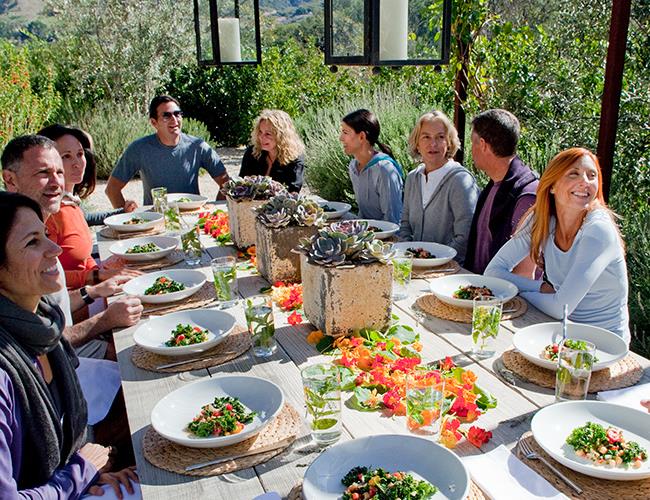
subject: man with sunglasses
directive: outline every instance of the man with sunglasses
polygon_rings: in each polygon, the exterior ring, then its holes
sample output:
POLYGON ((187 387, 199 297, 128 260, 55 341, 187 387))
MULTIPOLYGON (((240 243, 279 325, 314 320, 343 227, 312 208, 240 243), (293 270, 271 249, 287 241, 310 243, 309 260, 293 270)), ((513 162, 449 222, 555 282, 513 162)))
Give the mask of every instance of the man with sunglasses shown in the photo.
POLYGON ((126 202, 122 193, 123 187, 139 172, 143 183, 143 204, 152 204, 151 189, 157 187, 166 187, 169 193, 188 193, 199 194, 199 168, 204 168, 221 187, 228 179, 225 167, 218 155, 204 140, 185 134, 181 131, 183 114, 177 100, 169 96, 163 95, 154 98, 151 102, 149 109, 150 122, 156 133, 136 140, 127 147, 109 177, 105 192, 115 208, 125 207, 126 202))

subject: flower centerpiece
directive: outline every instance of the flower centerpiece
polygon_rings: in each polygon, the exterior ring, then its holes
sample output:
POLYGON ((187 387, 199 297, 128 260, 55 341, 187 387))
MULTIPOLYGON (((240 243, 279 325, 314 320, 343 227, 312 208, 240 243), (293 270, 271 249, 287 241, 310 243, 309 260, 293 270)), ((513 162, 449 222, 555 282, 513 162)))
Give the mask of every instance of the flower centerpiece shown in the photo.
POLYGON ((270 282, 283 281, 300 281, 300 255, 293 252, 300 239, 310 237, 316 233, 319 227, 323 225, 325 220, 323 209, 314 201, 296 194, 279 194, 255 209, 257 214, 256 229, 256 244, 258 251, 258 272, 270 282))
POLYGON ((198 227, 202 230, 204 234, 208 234, 214 238, 219 245, 224 245, 231 242, 229 223, 228 213, 221 209, 217 209, 212 212, 203 212, 199 213, 198 227))
POLYGON ((362 411, 381 411, 388 415, 407 416, 406 386, 408 377, 430 377, 439 382, 444 382, 444 399, 434 414, 425 411, 421 414, 409 410, 409 427, 417 432, 417 427, 426 425, 428 418, 442 418, 440 442, 448 448, 454 448, 461 439, 465 438, 473 445, 479 447, 491 438, 492 433, 475 425, 477 419, 484 413, 497 406, 497 400, 478 385, 476 374, 472 371, 455 365, 452 359, 448 357, 432 366, 423 364, 421 354, 422 346, 417 332, 405 325, 393 325, 384 332, 368 329, 361 330, 353 337, 345 338, 317 337, 319 351, 333 355, 341 373, 341 390, 352 392, 354 396, 347 405, 362 411))
POLYGON ((224 188, 229 216, 231 239, 238 248, 246 248, 255 244, 255 216, 254 209, 276 195, 286 192, 286 187, 266 176, 248 176, 243 178, 232 179, 225 184, 224 188))
POLYGON ((363 328, 383 329, 389 324, 391 314, 392 268, 390 261, 393 253, 389 245, 377 240, 365 221, 342 221, 320 230, 310 238, 301 240, 298 249, 301 254, 301 274, 302 278, 304 311, 310 322, 327 335, 336 336, 348 335, 363 328))

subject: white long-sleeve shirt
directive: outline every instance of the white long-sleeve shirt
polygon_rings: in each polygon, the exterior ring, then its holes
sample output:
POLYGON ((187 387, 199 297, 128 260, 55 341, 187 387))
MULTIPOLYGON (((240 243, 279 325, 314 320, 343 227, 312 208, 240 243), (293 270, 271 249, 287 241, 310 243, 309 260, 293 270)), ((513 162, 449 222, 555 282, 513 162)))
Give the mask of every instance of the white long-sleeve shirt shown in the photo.
POLYGON ((508 280, 518 287, 523 298, 545 313, 557 319, 562 317, 564 304, 568 304, 569 319, 575 322, 598 326, 614 332, 629 343, 630 339, 628 308, 628 280, 624 253, 615 225, 608 213, 602 209, 595 209, 588 213, 569 250, 564 253, 554 242, 556 218, 551 218, 550 233, 543 247, 546 275, 555 288, 556 293, 543 293, 539 292, 542 281, 525 278, 511 273, 512 269, 530 253, 530 219, 525 227, 503 246, 486 268, 485 275, 493 276, 508 280))

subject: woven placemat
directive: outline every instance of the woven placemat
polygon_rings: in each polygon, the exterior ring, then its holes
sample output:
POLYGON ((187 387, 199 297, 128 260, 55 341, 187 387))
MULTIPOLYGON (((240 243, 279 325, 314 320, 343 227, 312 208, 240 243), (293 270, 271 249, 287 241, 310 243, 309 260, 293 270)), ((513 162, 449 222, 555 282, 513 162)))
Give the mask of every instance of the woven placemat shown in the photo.
MULTIPOLYGON (((415 306, 424 313, 443 319, 464 323, 472 324, 472 309, 452 306, 441 301, 431 293, 418 298, 415 302, 415 306)), ((526 301, 520 297, 516 297, 503 305, 503 310, 508 312, 503 312, 502 316, 502 320, 510 320, 522 316, 526 312, 528 307, 526 301)))
POLYGON ((188 215, 197 215, 203 212, 209 211, 209 209, 205 207, 205 205, 197 209, 192 209, 184 210, 179 208, 179 211, 181 216, 188 215))
POLYGON ((546 459, 583 490, 582 494, 578 495, 560 479, 544 464, 539 460, 530 460, 520 457, 528 466, 552 484, 558 490, 570 498, 585 500, 590 499, 604 499, 635 500, 643 498, 650 498, 650 479, 631 481, 619 481, 600 479, 576 472, 564 466, 552 458, 538 445, 531 432, 526 432, 522 438, 537 453, 546 459))
MULTIPOLYGON (((464 498, 467 500, 484 500, 487 498, 476 484, 471 480, 470 490, 467 497, 464 498)), ((302 482, 293 487, 287 496, 287 500, 303 500, 302 491, 302 482)))
POLYGON ((191 448, 176 444, 160 436, 152 427, 148 428, 143 439, 143 453, 145 458, 156 467, 175 473, 184 475, 206 477, 229 473, 258 465, 269 460, 284 451, 295 439, 299 432, 301 424, 301 418, 297 411, 286 403, 281 412, 258 434, 242 442, 231 446, 219 448, 191 448), (270 451, 257 454, 186 472, 185 467, 195 464, 214 460, 221 457, 234 455, 271 445, 293 437, 287 446, 270 451))
POLYGON ((142 315, 156 314, 160 315, 190 309, 198 308, 206 306, 217 300, 216 299, 215 292, 213 283, 206 281, 199 291, 187 298, 168 304, 143 304, 144 308, 142 315))
POLYGON ((173 252, 159 259, 153 261, 139 262, 130 262, 126 267, 130 269, 145 271, 161 269, 174 265, 184 260, 184 254, 182 250, 174 250, 173 252))
POLYGON ((452 260, 447 263, 436 267, 430 268, 421 268, 413 267, 412 274, 412 279, 438 278, 449 275, 457 273, 461 270, 460 265, 454 260, 452 260))
POLYGON ((107 226, 102 228, 99 233, 103 238, 118 240, 122 240, 146 236, 151 236, 161 234, 165 232, 165 228, 164 225, 157 225, 150 229, 144 231, 124 232, 120 232, 113 229, 107 226))
POLYGON ((204 369, 219 365, 238 357, 249 349, 251 345, 251 338, 246 328, 236 324, 233 331, 217 346, 209 350, 182 357, 175 357, 156 354, 146 350, 140 346, 136 345, 132 348, 131 359, 134 365, 145 370, 161 373, 174 373, 204 369), (199 358, 195 361, 180 365, 162 369, 156 368, 160 365, 182 361, 189 358, 199 358))
MULTIPOLYGON (((630 354, 613 365, 605 369, 592 372, 588 391, 591 393, 627 387, 634 385, 642 378, 644 371, 642 367, 630 354)), ((542 387, 549 388, 555 388, 556 376, 555 371, 542 368, 526 360, 521 354, 513 349, 504 352, 502 356, 503 363, 506 368, 521 378, 542 387)))

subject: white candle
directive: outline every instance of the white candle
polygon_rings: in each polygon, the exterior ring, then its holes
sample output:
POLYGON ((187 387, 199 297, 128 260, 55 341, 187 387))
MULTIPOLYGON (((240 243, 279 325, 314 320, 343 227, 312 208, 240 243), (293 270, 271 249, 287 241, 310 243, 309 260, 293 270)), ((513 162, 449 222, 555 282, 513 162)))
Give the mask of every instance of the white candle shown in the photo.
POLYGON ((406 60, 408 56, 408 0, 380 0, 380 46, 379 50, 380 60, 406 60))
POLYGON ((239 18, 218 18, 219 40, 220 52, 221 58, 221 62, 241 62, 240 33, 239 18))

